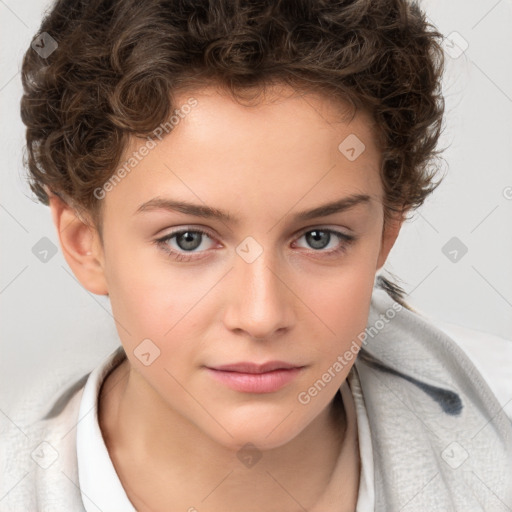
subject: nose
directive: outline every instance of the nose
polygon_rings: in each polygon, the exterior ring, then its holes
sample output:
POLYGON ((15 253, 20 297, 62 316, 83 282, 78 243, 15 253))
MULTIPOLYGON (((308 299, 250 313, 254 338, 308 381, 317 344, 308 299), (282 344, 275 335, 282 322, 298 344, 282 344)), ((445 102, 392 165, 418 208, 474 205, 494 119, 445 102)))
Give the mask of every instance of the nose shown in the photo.
POLYGON ((294 295, 290 289, 285 276, 276 258, 272 257, 270 251, 264 250, 259 257, 250 263, 235 254, 234 267, 229 274, 230 284, 229 292, 224 318, 225 325, 228 329, 242 333, 255 340, 269 340, 289 329, 293 324, 295 317, 293 305, 294 295))

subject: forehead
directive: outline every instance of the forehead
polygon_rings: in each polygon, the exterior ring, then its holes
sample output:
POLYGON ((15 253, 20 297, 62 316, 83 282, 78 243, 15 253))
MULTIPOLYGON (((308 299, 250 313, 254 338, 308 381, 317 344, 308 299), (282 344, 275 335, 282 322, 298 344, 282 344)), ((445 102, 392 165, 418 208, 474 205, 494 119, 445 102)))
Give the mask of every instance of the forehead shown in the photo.
POLYGON ((356 132, 370 150, 376 149, 376 125, 370 115, 361 110, 355 111, 349 103, 310 91, 297 90, 287 85, 276 85, 247 94, 251 99, 245 100, 231 96, 227 90, 219 86, 212 85, 207 87, 181 91, 174 94, 175 111, 182 113, 178 119, 174 116, 175 125, 172 132, 187 132, 186 136, 190 141, 192 136, 199 142, 207 143, 214 140, 216 145, 242 142, 248 147, 262 144, 270 148, 277 146, 283 148, 292 147, 296 153, 307 140, 312 142, 305 147, 312 148, 314 142, 321 143, 316 152, 321 152, 342 136, 356 132), (188 108, 191 102, 195 103, 194 107, 188 108))
MULTIPOLYGON (((240 103, 222 89, 213 86, 200 89, 182 91, 174 95, 174 114, 160 130, 160 137, 152 137, 154 147, 145 153, 106 197, 106 203, 127 215, 133 214, 142 203, 157 196, 199 201, 225 209, 230 204, 237 213, 245 206, 290 208, 304 197, 300 210, 330 195, 333 200, 344 194, 364 193, 377 197, 381 196, 379 172, 381 155, 377 147, 372 120, 365 112, 358 112, 353 117, 349 105, 317 94, 296 91, 286 86, 271 89, 252 104, 240 103)), ((148 143, 148 139, 132 138, 119 167, 148 143)))

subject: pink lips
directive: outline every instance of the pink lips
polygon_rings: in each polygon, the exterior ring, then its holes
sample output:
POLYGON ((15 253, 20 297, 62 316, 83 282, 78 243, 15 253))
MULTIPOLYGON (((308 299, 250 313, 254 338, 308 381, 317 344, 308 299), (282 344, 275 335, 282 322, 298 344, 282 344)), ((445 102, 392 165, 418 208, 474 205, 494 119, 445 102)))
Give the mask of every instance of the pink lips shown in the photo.
POLYGON ((229 365, 225 365, 212 368, 208 367, 206 369, 215 379, 225 384, 229 387, 237 391, 253 393, 268 393, 277 391, 294 379, 301 371, 305 367, 297 366, 281 361, 271 361, 260 365, 249 362, 243 362, 229 365))

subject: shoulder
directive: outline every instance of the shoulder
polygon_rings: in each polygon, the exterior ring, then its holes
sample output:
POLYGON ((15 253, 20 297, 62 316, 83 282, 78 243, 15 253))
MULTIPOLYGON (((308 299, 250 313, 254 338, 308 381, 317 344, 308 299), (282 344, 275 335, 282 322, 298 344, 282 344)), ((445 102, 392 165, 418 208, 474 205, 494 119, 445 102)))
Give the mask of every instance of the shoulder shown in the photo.
POLYGON ((2 476, 0 483, 0 494, 3 498, 0 503, 0 510, 19 511, 34 510, 74 510, 81 511, 81 501, 78 478, 76 455, 76 426, 79 420, 79 408, 83 390, 83 386, 70 395, 65 405, 61 403, 59 413, 49 418, 27 422, 21 415, 19 421, 14 411, 11 416, 4 418, 0 427, 0 464, 2 476))
POLYGON ((461 348, 478 370, 496 396, 501 405, 505 407, 505 412, 512 419, 512 340, 489 333, 442 321, 435 321, 436 326, 444 332, 461 348))
POLYGON ((484 332, 438 320, 414 306, 396 300, 386 289, 376 288, 373 293, 367 329, 362 337, 362 361, 377 367, 381 362, 381 369, 400 375, 407 380, 412 378, 445 390, 450 389, 461 396, 468 395, 475 400, 479 397, 495 406, 499 404, 508 419, 512 419, 512 341, 484 332))
POLYGON ((0 498, 0 511, 15 512, 19 511, 66 510, 85 512, 78 477, 77 429, 79 424, 83 425, 83 420, 94 408, 93 403, 105 376, 126 357, 121 345, 116 349, 91 372, 81 376, 59 390, 58 396, 50 400, 51 406, 44 408, 48 395, 47 390, 32 393, 21 400, 18 409, 0 417, 0 498))
POLYGON ((495 496, 500 496, 501 503, 512 503, 511 479, 502 477, 512 472, 512 426, 506 404, 511 402, 510 391, 510 341, 466 328, 442 330, 440 322, 407 305, 402 306, 385 291, 377 289, 373 294, 367 328, 361 337, 362 346, 355 364, 361 390, 359 401, 367 414, 372 443, 376 480, 376 503, 386 503, 386 508, 398 510, 411 501, 410 495, 416 496, 414 502, 418 510, 446 510, 456 501, 462 510, 495 510, 495 496), (428 474, 437 476, 420 494, 416 485, 428 474), (486 489, 474 484, 474 475, 485 475, 486 489), (493 428, 483 428, 491 423, 493 428), (493 495, 487 492, 492 487, 493 495))

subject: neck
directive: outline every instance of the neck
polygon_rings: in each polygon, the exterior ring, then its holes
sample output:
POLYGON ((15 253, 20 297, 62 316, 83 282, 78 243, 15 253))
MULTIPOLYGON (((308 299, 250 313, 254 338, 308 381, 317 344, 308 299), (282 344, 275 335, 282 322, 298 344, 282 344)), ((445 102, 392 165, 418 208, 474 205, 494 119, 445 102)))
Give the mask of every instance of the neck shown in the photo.
MULTIPOLYGON (((338 511, 343 503, 347 510, 355 510, 359 477, 359 459, 356 434, 355 413, 347 414, 342 401, 336 399, 297 436, 285 445, 263 452, 257 462, 249 466, 242 465, 236 452, 220 445, 179 414, 171 410, 137 372, 131 371, 126 360, 106 378, 100 394, 99 413, 100 426, 108 450, 117 473, 129 498, 138 510, 200 510, 207 505, 209 511, 242 509, 258 511, 265 510, 296 511, 298 505, 309 510, 321 503, 331 503, 333 490, 328 485, 336 474, 336 500, 343 499, 329 506, 338 511), (339 485, 347 483, 342 490, 339 485)), ((349 388, 344 383, 345 394, 351 399, 349 388)), ((331 510, 322 504, 322 510, 331 510)))

